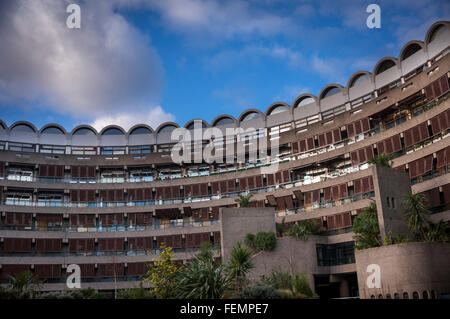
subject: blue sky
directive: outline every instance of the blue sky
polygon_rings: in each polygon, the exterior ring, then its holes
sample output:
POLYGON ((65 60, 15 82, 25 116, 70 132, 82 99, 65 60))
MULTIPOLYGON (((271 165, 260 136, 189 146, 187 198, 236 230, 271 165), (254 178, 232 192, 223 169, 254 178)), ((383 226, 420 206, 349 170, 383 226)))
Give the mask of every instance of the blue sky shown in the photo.
POLYGON ((229 114, 236 117, 247 108, 256 108, 264 112, 271 103, 278 101, 292 103, 296 96, 306 92, 317 95, 324 86, 330 83, 338 83, 345 86, 350 75, 359 70, 372 70, 376 62, 384 56, 397 57, 403 45, 410 40, 423 40, 428 27, 437 20, 450 20, 450 3, 444 0, 422 1, 333 1, 239 0, 235 1, 201 0, 149 0, 73 1, 55 0, 29 1, 0 2, 0 119, 9 125, 18 120, 28 120, 39 128, 50 122, 60 123, 68 130, 81 123, 93 124, 98 130, 108 124, 119 124, 127 128, 138 123, 148 124, 155 128, 164 121, 174 121, 181 125, 194 118, 201 118, 210 123, 218 114, 229 114), (79 3, 81 8, 81 29, 68 29, 64 23, 68 15, 65 10, 68 3, 79 3), (381 29, 366 28, 366 6, 376 2, 381 8, 381 29))

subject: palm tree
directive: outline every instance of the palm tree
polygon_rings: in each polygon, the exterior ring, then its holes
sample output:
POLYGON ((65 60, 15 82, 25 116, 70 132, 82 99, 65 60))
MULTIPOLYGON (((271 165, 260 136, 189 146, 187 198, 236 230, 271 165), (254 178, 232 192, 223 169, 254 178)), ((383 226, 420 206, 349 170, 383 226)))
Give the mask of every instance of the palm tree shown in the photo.
POLYGON ((234 201, 238 203, 240 207, 248 207, 251 201, 250 200, 253 195, 251 194, 247 194, 249 195, 239 195, 239 198, 235 199, 236 200, 234 201))
POLYGON ((426 230, 426 241, 437 242, 450 242, 450 228, 448 224, 442 220, 441 220, 437 223, 430 223, 427 229, 426 230))
POLYGON ((288 235, 305 241, 308 240, 309 236, 311 235, 318 234, 320 231, 317 222, 314 221, 304 220, 302 221, 301 221, 297 224, 292 225, 287 232, 288 235))
POLYGON ((242 246, 240 242, 238 242, 233 248, 231 252, 231 257, 228 263, 227 268, 228 272, 230 276, 234 281, 237 289, 240 293, 243 287, 243 283, 246 281, 246 277, 249 272, 254 266, 252 260, 251 262, 252 256, 252 252, 248 249, 246 247, 242 246))
POLYGON ((365 207, 361 213, 355 217, 353 224, 353 231, 355 234, 354 238, 355 240, 355 249, 364 249, 368 248, 381 246, 381 242, 376 203, 372 202, 368 207, 365 207))
POLYGON ((409 229, 413 232, 416 236, 421 237, 422 240, 426 240, 427 236, 426 231, 426 226, 429 222, 429 218, 430 212, 428 209, 425 197, 421 194, 408 194, 410 193, 404 195, 403 201, 405 206, 404 213, 407 219, 409 229))
POLYGON ((230 280, 227 275, 225 267, 221 264, 215 262, 210 245, 203 245, 201 251, 194 259, 190 261, 188 265, 183 267, 177 274, 176 297, 184 299, 218 299, 223 297, 230 284, 230 280))
POLYGON ((40 282, 30 271, 25 271, 15 277, 9 275, 10 283, 7 289, 9 293, 12 298, 21 299, 32 299, 35 295, 37 290, 39 290, 40 282))
POLYGON ((367 163, 376 165, 377 166, 388 167, 392 167, 392 165, 391 156, 384 153, 377 155, 367 161, 367 163))

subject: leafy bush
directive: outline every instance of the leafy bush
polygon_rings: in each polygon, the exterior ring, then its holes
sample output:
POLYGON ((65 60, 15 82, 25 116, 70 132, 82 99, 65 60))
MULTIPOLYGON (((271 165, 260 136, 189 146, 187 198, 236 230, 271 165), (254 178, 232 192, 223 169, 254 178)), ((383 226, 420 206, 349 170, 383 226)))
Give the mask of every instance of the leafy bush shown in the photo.
POLYGON ((249 248, 256 249, 256 243, 255 245, 256 236, 254 234, 250 233, 248 233, 245 238, 245 245, 249 247, 249 248))
POLYGON ((151 294, 149 290, 142 287, 142 283, 141 286, 137 288, 132 288, 120 290, 117 295, 117 299, 153 299, 156 297, 155 296, 151 294))
POLYGON ((256 234, 255 243, 256 249, 259 251, 270 251, 274 249, 276 245, 276 237, 274 232, 259 232, 256 234))
POLYGON ((311 235, 318 234, 323 230, 318 227, 318 226, 317 222, 309 220, 303 220, 296 224, 292 225, 287 231, 287 235, 294 237, 298 239, 301 239, 306 241, 309 237, 311 235))
POLYGON ((245 238, 245 245, 250 248, 257 251, 270 251, 274 249, 276 245, 276 237, 274 232, 259 232, 255 235, 251 233, 248 233, 245 238))
POLYGON ((364 208, 360 214, 355 217, 353 224, 353 230, 355 234, 354 238, 355 240, 355 249, 364 249, 374 247, 379 247, 381 244, 380 232, 379 227, 377 213, 377 208, 375 203, 371 203, 368 207, 364 208))
POLYGON ((281 293, 277 290, 271 285, 264 283, 257 283, 253 285, 244 289, 242 293, 238 296, 238 298, 245 299, 279 299, 282 297, 281 293))
POLYGON ((303 273, 292 275, 290 273, 283 271, 277 270, 272 272, 270 276, 262 280, 264 283, 273 287, 280 293, 282 298, 288 298, 286 299, 297 298, 303 299, 306 298, 316 298, 319 296, 315 295, 310 287, 308 280, 305 274, 303 273))

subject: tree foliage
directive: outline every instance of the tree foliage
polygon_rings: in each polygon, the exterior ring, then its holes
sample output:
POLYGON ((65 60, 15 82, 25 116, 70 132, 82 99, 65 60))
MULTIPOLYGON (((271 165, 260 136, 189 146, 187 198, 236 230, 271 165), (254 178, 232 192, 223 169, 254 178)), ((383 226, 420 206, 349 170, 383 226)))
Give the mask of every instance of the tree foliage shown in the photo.
POLYGON ((15 277, 9 275, 9 283, 7 287, 1 289, 0 293, 1 299, 32 299, 37 297, 41 283, 30 271, 25 271, 15 277))
POLYGON ((248 249, 246 247, 242 246, 240 242, 236 242, 238 243, 232 248, 230 259, 227 265, 227 271, 237 290, 240 292, 246 283, 246 278, 249 272, 254 266, 253 262, 251 260, 252 256, 252 252, 248 249))
POLYGON ((319 228, 317 221, 305 220, 303 220, 299 222, 298 223, 291 226, 290 227, 287 232, 286 232, 288 236, 291 236, 295 238, 304 240, 305 241, 312 235, 318 234, 323 230, 319 228))
POLYGON ((392 165, 391 156, 384 153, 377 155, 367 161, 367 163, 373 164, 377 166, 388 167, 392 167, 392 165))
POLYGON ((160 254, 157 258, 153 260, 153 264, 149 265, 149 269, 144 277, 144 282, 148 282, 152 288, 150 289, 150 293, 154 295, 158 298, 164 299, 173 298, 175 297, 175 289, 177 282, 176 278, 179 271, 173 259, 173 252, 171 247, 167 247, 163 246, 160 254))
POLYGON ((215 262, 210 244, 204 244, 199 254, 186 265, 182 267, 176 277, 177 281, 176 289, 175 289, 177 298, 189 299, 215 299, 222 298, 230 285, 230 280, 223 265, 219 262, 215 262))
POLYGON ((247 194, 249 195, 240 195, 238 199, 237 197, 235 200, 235 202, 239 204, 240 207, 249 207, 250 202, 251 204, 251 199, 253 195, 251 194, 247 194))
POLYGON ((267 284, 273 287, 280 293, 282 298, 289 298, 287 299, 298 298, 302 299, 309 298, 317 298, 318 296, 314 293, 310 287, 309 282, 305 273, 299 273, 291 274, 285 271, 276 270, 271 273, 269 277, 263 279, 263 283, 267 284))
POLYGON ((353 224, 353 231, 355 234, 354 238, 355 240, 355 249, 364 249, 368 248, 381 246, 382 242, 380 236, 380 231, 378 221, 376 204, 373 201, 368 207, 364 208, 360 214, 355 217, 353 224))

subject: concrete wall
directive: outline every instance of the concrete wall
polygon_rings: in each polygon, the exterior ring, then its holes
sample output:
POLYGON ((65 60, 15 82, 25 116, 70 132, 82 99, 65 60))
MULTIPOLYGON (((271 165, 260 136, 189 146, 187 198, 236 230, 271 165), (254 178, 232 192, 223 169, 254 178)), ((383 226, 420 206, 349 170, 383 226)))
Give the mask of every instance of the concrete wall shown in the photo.
POLYGON ((375 200, 377 205, 378 215, 378 220, 380 227, 380 233, 382 238, 389 236, 394 236, 401 234, 411 237, 412 235, 409 230, 403 213, 404 209, 403 200, 405 194, 411 193, 410 179, 408 174, 392 168, 384 167, 377 167, 372 167, 373 173, 373 178, 375 193, 375 200))
POLYGON ((275 223, 275 208, 221 208, 219 213, 221 222, 221 245, 222 259, 225 263, 230 255, 232 249, 238 241, 244 242, 247 233, 251 233, 255 234, 262 231, 267 232, 276 232, 275 223))
POLYGON ((403 298, 403 293, 406 291, 411 299, 414 291, 418 292, 421 299, 424 290, 430 297, 432 289, 437 296, 444 293, 450 293, 450 243, 407 243, 355 251, 356 265, 360 298, 370 298, 373 294, 377 298, 380 293, 386 299, 386 294, 390 294, 393 299, 396 292, 403 298), (381 274, 381 288, 368 288, 366 284, 367 276, 371 275, 366 271, 369 264, 376 264, 380 266, 381 274))

